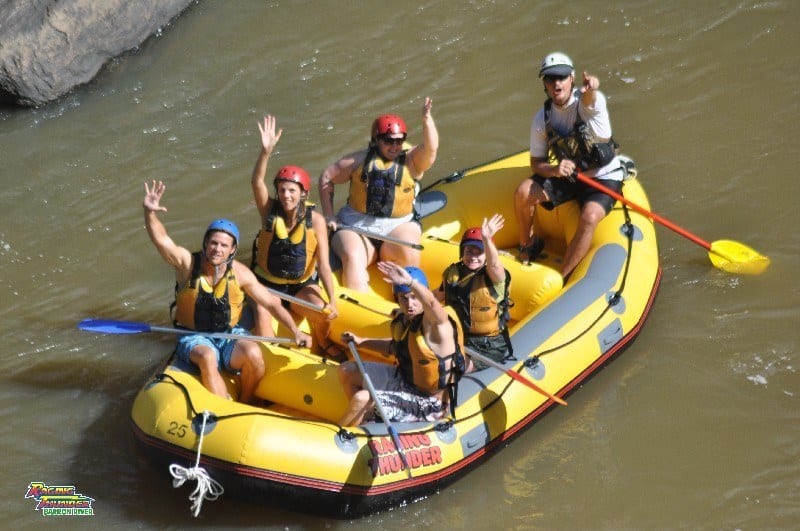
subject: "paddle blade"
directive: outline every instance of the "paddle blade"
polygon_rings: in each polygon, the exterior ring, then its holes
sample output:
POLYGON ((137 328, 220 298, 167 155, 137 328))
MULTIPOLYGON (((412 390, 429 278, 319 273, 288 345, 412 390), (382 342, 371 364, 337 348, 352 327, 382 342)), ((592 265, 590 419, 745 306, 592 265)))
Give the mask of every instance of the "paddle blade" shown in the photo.
POLYGON ((416 200, 416 207, 418 215, 420 219, 424 218, 440 210, 446 206, 447 202, 447 195, 440 191, 432 190, 420 194, 416 200))
POLYGON ((85 331, 114 334, 131 334, 145 332, 149 332, 152 328, 145 323, 97 319, 84 319, 78 324, 78 328, 85 331))
POLYGON ((717 240, 712 243, 708 256, 714 266, 727 272, 745 274, 760 274, 769 266, 770 260, 742 243, 730 240, 717 240))

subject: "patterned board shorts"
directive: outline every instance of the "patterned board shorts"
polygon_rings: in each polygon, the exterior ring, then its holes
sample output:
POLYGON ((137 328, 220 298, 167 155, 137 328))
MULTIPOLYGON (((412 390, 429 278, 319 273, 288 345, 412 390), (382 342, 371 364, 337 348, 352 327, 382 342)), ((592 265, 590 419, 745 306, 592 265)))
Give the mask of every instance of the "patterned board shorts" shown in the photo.
MULTIPOLYGON (((396 367, 379 363, 365 363, 365 368, 376 390, 376 394, 390 422, 408 422, 427 421, 431 422, 441 419, 446 411, 446 407, 438 397, 422 394, 412 385, 406 382, 396 367)), ((366 421, 382 421, 376 407, 366 421)))

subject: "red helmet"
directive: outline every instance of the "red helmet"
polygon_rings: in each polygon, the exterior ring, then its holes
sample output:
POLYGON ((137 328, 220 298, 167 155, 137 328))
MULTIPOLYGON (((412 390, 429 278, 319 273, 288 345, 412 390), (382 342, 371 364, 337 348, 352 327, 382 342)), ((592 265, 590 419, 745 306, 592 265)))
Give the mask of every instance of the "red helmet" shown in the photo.
POLYGON ((309 175, 303 168, 296 166, 290 166, 292 165, 282 167, 275 176, 274 183, 277 186, 278 181, 286 181, 296 183, 300 185, 303 191, 307 193, 310 191, 311 183, 309 175))
POLYGON ((393 134, 401 134, 405 137, 407 133, 407 128, 405 123, 401 117, 393 114, 385 114, 378 117, 373 121, 371 139, 376 140, 378 136, 393 134))
POLYGON ((463 233, 460 244, 460 252, 463 256, 463 250, 465 246, 469 245, 477 247, 483 251, 484 247, 482 233, 482 229, 479 227, 470 227, 463 233))

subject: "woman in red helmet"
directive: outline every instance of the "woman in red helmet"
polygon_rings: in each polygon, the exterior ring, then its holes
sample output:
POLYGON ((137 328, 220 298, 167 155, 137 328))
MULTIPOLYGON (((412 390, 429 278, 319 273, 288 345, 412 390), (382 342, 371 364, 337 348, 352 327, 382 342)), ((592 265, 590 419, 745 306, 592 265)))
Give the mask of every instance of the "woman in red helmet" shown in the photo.
MULTIPOLYGON (((329 260, 327 230, 323 216, 314 210, 314 204, 307 201, 311 186, 310 176, 303 168, 296 166, 284 166, 277 173, 274 179, 276 197, 272 198, 264 181, 269 158, 283 131, 276 131, 274 117, 269 115, 259 125, 262 147, 253 170, 251 182, 256 204, 261 218, 261 228, 254 242, 251 267, 261 283, 272 289, 309 302, 324 309, 324 313, 293 303, 284 302, 292 312, 305 318, 310 322, 313 340, 312 352, 338 360, 346 359, 344 352, 329 339, 330 321, 337 316, 334 288, 329 260), (328 299, 322 296, 321 281, 328 299)), ((272 335, 272 316, 264 307, 256 307, 256 327, 260 335, 272 335)))
MULTIPOLYGON (((434 162, 439 143, 438 134, 431 112, 432 100, 426 97, 422 109, 423 141, 414 147, 406 144, 407 129, 404 120, 397 115, 385 114, 375 119, 372 125, 371 138, 368 148, 345 156, 324 170, 319 179, 320 196, 323 212, 330 228, 335 231, 338 225, 350 226, 405 241, 419 242, 422 230, 414 217, 413 209, 418 187, 417 183, 434 162), (349 196, 346 205, 334 216, 334 186, 349 182, 349 196)), ((338 230, 332 238, 332 249, 342 261, 343 268, 342 279, 346 287, 363 292, 368 291, 368 266, 377 260, 394 262, 404 266, 419 265, 419 252, 406 246, 370 239, 352 231, 338 230)))
MULTIPOLYGON (((499 214, 495 214, 489 219, 484 218, 482 226, 469 228, 464 232, 460 244, 460 260, 450 265, 443 273, 442 283, 435 293, 438 299, 455 310, 464 329, 466 346, 498 362, 502 362, 513 353, 507 326, 509 318, 509 296, 510 274, 502 265, 493 236, 503 228, 505 219, 499 214)), ((490 366, 477 359, 473 359, 475 369, 480 370, 490 366)))

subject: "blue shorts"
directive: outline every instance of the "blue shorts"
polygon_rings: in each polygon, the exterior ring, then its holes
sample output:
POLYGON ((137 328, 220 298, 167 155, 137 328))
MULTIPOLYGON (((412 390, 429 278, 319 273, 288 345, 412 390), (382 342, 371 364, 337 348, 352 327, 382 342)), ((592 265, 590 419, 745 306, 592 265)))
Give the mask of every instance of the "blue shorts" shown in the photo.
MULTIPOLYGON (((236 340, 228 339, 211 338, 200 334, 193 334, 181 337, 178 341, 176 348, 176 356, 182 361, 186 363, 193 364, 190 359, 190 353, 194 347, 201 345, 209 346, 217 352, 218 367, 220 371, 225 370, 234 374, 239 374, 240 371, 231 367, 230 364, 232 353, 235 346, 236 340)), ((245 329, 236 325, 229 333, 243 335, 249 332, 245 329)))

